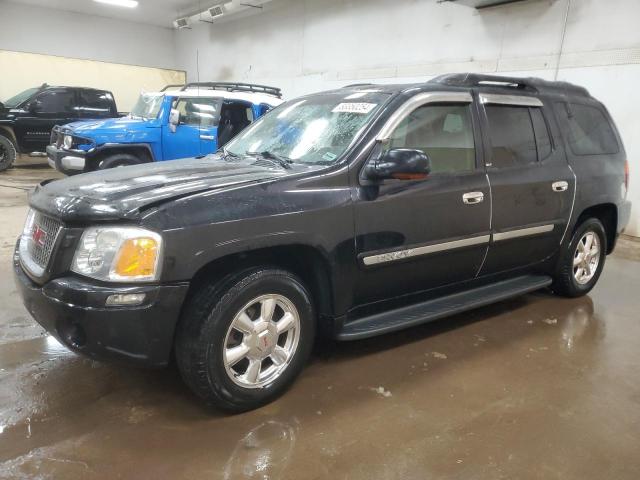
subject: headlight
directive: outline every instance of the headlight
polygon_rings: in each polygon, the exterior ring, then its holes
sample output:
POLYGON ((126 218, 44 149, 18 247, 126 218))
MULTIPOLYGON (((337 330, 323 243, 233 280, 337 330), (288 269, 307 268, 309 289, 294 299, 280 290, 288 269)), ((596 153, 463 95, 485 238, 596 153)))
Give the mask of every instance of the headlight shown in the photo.
POLYGON ((71 149, 73 145, 73 137, 70 135, 65 135, 63 139, 63 145, 65 149, 71 149))
POLYGON ((72 271, 98 280, 126 282, 131 281, 151 281, 159 279, 162 238, 158 233, 136 227, 93 227, 85 230, 75 253, 72 265, 72 271))

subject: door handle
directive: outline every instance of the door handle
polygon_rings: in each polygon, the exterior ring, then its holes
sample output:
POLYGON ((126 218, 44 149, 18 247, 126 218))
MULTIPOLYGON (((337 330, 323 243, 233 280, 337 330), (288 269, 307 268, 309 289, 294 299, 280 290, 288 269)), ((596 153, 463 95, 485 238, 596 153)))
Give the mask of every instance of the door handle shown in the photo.
POLYGON ((567 190, 568 188, 568 182, 564 181, 557 181, 552 183, 552 190, 555 192, 563 192, 567 190))
POLYGON ((215 138, 215 136, 211 135, 200 135, 200 139, 205 140, 214 140, 215 138))
POLYGON ((483 192, 469 192, 464 194, 463 193, 462 199, 463 197, 463 202, 466 204, 476 204, 480 203, 484 200, 484 196, 483 192))

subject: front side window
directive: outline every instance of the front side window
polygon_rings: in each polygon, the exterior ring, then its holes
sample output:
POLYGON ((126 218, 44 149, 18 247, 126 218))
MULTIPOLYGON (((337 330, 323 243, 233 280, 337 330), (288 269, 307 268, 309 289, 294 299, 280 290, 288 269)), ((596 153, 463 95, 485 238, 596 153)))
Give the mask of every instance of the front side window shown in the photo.
POLYGON ((221 101, 214 98, 181 98, 174 103, 174 108, 180 112, 180 124, 195 126, 206 128, 218 125, 221 101))
POLYGON ((74 111, 75 105, 75 96, 73 92, 65 90, 50 90, 52 91, 47 91, 38 96, 35 100, 37 103, 37 109, 38 113, 51 114, 70 113, 74 111))
POLYGON ((526 165, 537 161, 537 149, 531 116, 528 107, 496 105, 487 105, 486 110, 490 137, 492 148, 492 156, 491 165, 496 168, 503 168, 526 165))
POLYGON ((561 123, 568 134, 568 143, 574 155, 586 155, 613 154, 619 151, 617 139, 609 122, 601 110, 593 106, 572 103, 572 104, 562 103, 556 103, 556 110, 560 118, 561 123))
POLYGON ((130 116, 134 118, 151 119, 155 119, 158 115, 165 97, 163 94, 149 94, 145 93, 140 95, 136 103, 130 113, 130 116))
POLYGON ((431 161, 431 173, 457 173, 475 170, 475 147, 470 109, 468 105, 457 105, 426 105, 418 108, 402 120, 391 136, 388 148, 405 148, 421 150, 428 155, 431 161))
POLYGON ((226 150, 233 154, 242 156, 252 152, 268 152, 298 163, 317 164, 333 164, 338 160, 389 97, 389 94, 373 90, 357 92, 324 93, 286 102, 259 119, 239 134, 225 146, 226 150))

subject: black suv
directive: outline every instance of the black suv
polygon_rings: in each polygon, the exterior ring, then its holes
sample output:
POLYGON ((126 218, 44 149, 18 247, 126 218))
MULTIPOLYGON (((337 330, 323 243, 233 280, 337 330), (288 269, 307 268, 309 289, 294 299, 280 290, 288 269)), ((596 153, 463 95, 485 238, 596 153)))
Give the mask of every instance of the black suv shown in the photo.
POLYGON ((14 270, 26 306, 38 322, 69 348, 95 358, 124 360, 141 365, 165 365, 174 354, 185 382, 206 402, 237 412, 269 402, 286 389, 303 368, 318 332, 342 340, 355 340, 393 331, 546 287, 563 296, 583 296, 594 286, 630 214, 626 157, 620 137, 606 109, 583 88, 566 83, 467 74, 443 76, 419 85, 358 85, 302 97, 282 104, 230 141, 221 152, 201 159, 135 166, 73 177, 39 186, 31 197, 31 210, 15 251, 14 270))
POLYGON ((55 125, 61 125, 80 120, 117 117, 118 114, 113 96, 110 92, 88 88, 49 86, 45 84, 41 86, 28 89, 0 104, 0 172, 12 166, 18 153, 43 156, 50 141, 52 129, 55 125))

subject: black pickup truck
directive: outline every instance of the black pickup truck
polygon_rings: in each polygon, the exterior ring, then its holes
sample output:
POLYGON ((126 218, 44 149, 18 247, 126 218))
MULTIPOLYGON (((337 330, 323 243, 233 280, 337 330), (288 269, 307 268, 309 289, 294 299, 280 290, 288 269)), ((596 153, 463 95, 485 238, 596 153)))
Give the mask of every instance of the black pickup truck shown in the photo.
POLYGON ((119 116, 112 92, 88 88, 51 86, 45 84, 24 91, 0 104, 0 171, 10 168, 19 154, 46 156, 46 148, 50 141, 52 128, 56 125, 62 125, 81 120, 109 118, 119 116))
POLYGON ((606 108, 583 88, 567 83, 468 74, 443 76, 419 85, 356 85, 284 102, 226 144, 223 150, 206 158, 128 167, 77 176, 39 186, 31 197, 31 209, 14 255, 14 272, 26 306, 38 322, 69 348, 97 359, 117 359, 140 365, 165 366, 174 354, 185 382, 208 403, 236 412, 257 407, 279 396, 301 372, 318 332, 345 341, 383 334, 546 287, 563 296, 582 296, 592 289, 629 218, 627 154, 606 108))

